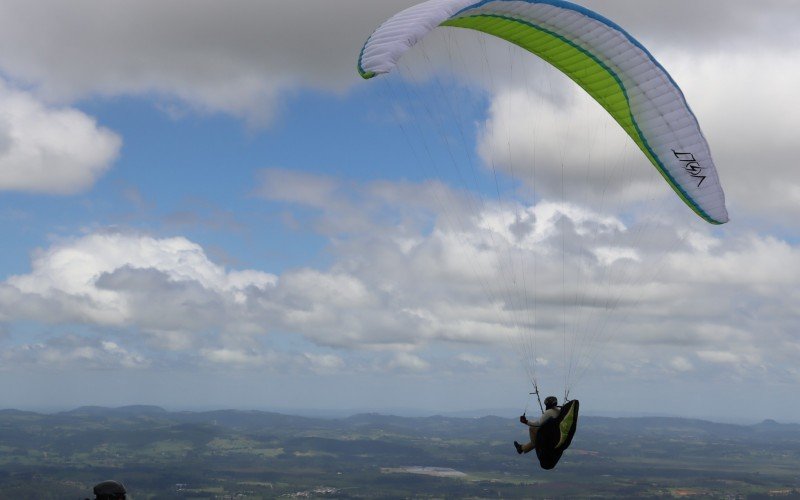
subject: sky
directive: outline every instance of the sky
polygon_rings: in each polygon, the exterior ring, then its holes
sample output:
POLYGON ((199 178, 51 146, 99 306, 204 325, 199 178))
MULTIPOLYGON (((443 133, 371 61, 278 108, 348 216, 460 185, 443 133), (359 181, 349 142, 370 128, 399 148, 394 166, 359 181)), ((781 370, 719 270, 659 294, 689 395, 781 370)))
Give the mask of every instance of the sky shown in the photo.
POLYGON ((542 391, 562 396, 565 382, 588 414, 667 414, 751 423, 767 418, 800 423, 800 224, 800 171, 796 167, 800 74, 800 6, 793 2, 587 0, 581 4, 611 18, 647 46, 680 85, 708 140, 725 191, 731 223, 712 228, 681 205, 619 128, 572 83, 534 58, 485 37, 443 28, 403 58, 397 74, 364 82, 356 73, 356 59, 366 38, 384 19, 415 2, 402 0, 208 1, 1 0, 0 10, 0 407, 51 410, 93 405, 157 404, 172 409, 224 408, 425 413, 532 408, 528 368, 535 367, 542 391))

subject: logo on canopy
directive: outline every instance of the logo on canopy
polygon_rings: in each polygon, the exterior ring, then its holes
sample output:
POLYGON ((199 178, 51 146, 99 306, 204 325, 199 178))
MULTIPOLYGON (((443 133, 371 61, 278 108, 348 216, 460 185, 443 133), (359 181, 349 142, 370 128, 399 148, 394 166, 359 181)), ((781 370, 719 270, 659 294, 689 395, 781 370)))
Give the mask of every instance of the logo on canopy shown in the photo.
POLYGON ((699 188, 707 177, 703 173, 703 168, 692 153, 684 152, 679 152, 673 149, 672 151, 677 159, 680 161, 683 167, 689 174, 693 178, 698 179, 697 187, 699 188))

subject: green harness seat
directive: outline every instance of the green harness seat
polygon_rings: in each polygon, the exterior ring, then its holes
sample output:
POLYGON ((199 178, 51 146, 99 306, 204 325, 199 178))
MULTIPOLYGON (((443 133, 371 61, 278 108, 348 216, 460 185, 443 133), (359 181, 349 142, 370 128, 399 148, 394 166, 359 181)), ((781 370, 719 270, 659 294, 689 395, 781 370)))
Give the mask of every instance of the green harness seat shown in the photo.
POLYGON ((536 437, 536 453, 542 468, 548 470, 553 469, 560 459, 564 451, 570 446, 576 430, 579 410, 579 400, 572 400, 563 405, 558 416, 546 422, 538 429, 536 437))

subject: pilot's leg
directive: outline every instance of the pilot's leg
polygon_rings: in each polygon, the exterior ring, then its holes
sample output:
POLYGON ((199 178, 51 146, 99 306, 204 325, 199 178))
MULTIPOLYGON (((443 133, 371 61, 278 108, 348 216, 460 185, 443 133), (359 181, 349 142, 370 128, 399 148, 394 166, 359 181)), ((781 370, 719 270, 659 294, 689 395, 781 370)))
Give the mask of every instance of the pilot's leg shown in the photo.
POLYGON ((529 443, 523 446, 523 453, 527 453, 535 448, 536 439, 538 427, 529 427, 529 431, 530 441, 529 443))

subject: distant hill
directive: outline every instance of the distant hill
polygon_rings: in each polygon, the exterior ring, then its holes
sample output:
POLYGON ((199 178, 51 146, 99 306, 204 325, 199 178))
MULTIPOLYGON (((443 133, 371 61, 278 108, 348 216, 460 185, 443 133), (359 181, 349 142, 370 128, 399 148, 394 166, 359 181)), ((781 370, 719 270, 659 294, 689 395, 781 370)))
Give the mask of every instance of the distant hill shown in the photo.
MULTIPOLYGON (((365 413, 339 418, 317 418, 254 410, 169 411, 157 406, 137 405, 112 408, 96 406, 84 406, 73 410, 50 414, 23 411, 11 409, 0 410, 0 423, 9 418, 16 420, 27 418, 43 421, 59 422, 66 418, 72 421, 83 419, 109 419, 156 422, 162 425, 201 424, 252 432, 270 431, 320 430, 346 429, 350 431, 409 434, 450 438, 466 435, 500 439, 519 431, 518 419, 493 416, 478 417, 431 416, 421 417, 404 417, 374 413, 365 413)), ((581 431, 604 435, 639 437, 728 438, 740 440, 761 439, 800 440, 800 424, 782 424, 770 419, 754 425, 726 424, 697 419, 670 417, 603 417, 583 416, 581 420, 581 431)))
POLYGON ((10 410, 0 410, 0 500, 24 498, 85 498, 97 482, 110 478, 121 479, 137 498, 275 498, 279 497, 392 498, 527 498, 533 496, 557 498, 667 498, 686 495, 701 498, 767 498, 779 494, 791 499, 800 495, 800 426, 767 420, 755 425, 722 424, 705 420, 668 417, 581 417, 575 439, 555 471, 541 472, 533 455, 518 456, 512 441, 527 439, 527 431, 515 417, 400 416, 369 412, 330 419, 263 411, 220 410, 210 411, 170 411, 154 406, 129 406, 118 408, 90 406, 52 414, 10 410))
POLYGON ((119 417, 124 416, 134 417, 159 415, 162 416, 168 413, 165 409, 157 406, 145 405, 131 405, 127 406, 111 408, 98 406, 84 406, 71 410, 57 413, 60 415, 71 416, 119 417))

